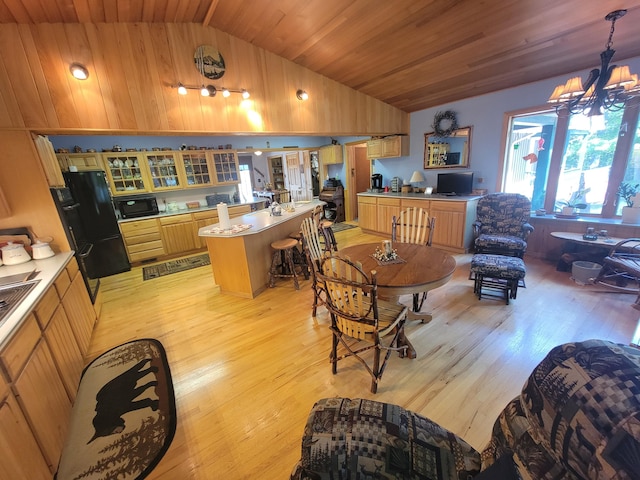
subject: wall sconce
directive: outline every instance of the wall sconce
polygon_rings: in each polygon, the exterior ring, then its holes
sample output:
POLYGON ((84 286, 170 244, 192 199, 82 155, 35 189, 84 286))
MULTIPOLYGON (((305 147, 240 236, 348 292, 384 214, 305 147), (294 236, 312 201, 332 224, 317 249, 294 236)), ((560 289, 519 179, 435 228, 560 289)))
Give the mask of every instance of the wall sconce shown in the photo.
POLYGON ((79 63, 72 63, 70 66, 70 71, 73 77, 79 80, 85 80, 88 78, 89 74, 87 68, 83 65, 79 63))
POLYGON ((298 89, 296 93, 296 96, 298 100, 305 101, 309 98, 309 96, 307 92, 301 89, 298 89))
POLYGON ((202 96, 209 97, 215 97, 219 90, 224 98, 229 97, 233 93, 240 93, 245 100, 251 96, 246 89, 235 89, 223 87, 218 88, 213 85, 199 85, 201 86, 186 85, 179 83, 176 85, 171 85, 171 88, 176 88, 180 95, 187 95, 189 90, 198 90, 202 96))

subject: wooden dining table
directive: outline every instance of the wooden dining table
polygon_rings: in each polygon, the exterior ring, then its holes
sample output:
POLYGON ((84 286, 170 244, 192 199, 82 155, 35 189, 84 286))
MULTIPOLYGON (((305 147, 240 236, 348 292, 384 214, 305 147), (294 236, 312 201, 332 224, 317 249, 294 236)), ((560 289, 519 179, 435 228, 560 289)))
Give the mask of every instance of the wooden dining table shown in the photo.
MULTIPOLYGON (((442 250, 424 245, 401 243, 394 243, 393 247, 401 261, 397 263, 388 263, 382 264, 372 255, 378 246, 382 249, 381 243, 368 243, 366 244, 354 245, 340 249, 339 255, 360 263, 365 274, 375 270, 379 296, 386 299, 393 299, 398 300, 401 295, 412 294, 419 294, 430 291, 445 284, 451 279, 456 267, 456 262, 453 256, 442 250)), ((410 308, 408 318, 412 320, 420 320, 425 324, 433 318, 430 313, 413 312, 410 308)), ((407 339, 409 358, 415 358, 415 351, 407 339)))

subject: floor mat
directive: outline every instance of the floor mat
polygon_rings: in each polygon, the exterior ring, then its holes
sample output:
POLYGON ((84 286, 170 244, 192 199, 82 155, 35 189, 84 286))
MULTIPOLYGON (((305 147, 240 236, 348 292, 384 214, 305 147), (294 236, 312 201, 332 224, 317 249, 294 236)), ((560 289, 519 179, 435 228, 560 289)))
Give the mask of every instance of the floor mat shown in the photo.
POLYGON ((332 226, 332 230, 335 232, 333 233, 351 229, 356 227, 356 226, 345 223, 341 222, 343 223, 334 223, 332 226))
POLYGON ((153 470, 165 453, 174 437, 176 426, 176 412, 174 391, 165 350, 159 341, 149 338, 131 341, 116 347, 99 356, 88 365, 83 373, 71 417, 70 426, 55 480, 102 479, 143 479, 153 470))
POLYGON ((211 264, 208 254, 203 254, 194 256, 166 262, 150 266, 143 267, 143 279, 148 280, 175 273, 211 264))

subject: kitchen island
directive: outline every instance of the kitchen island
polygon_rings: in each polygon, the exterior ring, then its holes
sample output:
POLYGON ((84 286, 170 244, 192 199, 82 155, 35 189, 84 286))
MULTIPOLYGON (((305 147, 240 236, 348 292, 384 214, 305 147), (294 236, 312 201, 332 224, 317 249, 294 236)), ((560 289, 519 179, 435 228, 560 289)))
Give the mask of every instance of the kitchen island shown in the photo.
POLYGON ((290 233, 299 231, 303 219, 310 215, 315 207, 325 203, 318 200, 308 202, 297 202, 294 212, 283 209, 281 216, 273 216, 270 209, 262 210, 231 219, 230 224, 238 229, 251 226, 236 233, 229 231, 218 233, 221 224, 208 225, 199 229, 198 235, 205 239, 213 271, 214 281, 220 288, 221 292, 246 298, 254 298, 267 288, 272 256, 271 243, 288 237, 290 233))

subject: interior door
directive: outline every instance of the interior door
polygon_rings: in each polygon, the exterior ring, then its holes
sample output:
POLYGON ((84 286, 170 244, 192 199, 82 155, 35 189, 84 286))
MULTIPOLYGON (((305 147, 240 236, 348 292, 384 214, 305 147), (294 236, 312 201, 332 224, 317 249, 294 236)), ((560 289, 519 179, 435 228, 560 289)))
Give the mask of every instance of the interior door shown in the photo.
POLYGON ((292 201, 299 201, 304 200, 306 196, 304 193, 304 177, 301 170, 303 168, 299 160, 299 154, 295 152, 293 153, 287 153, 285 157, 286 169, 286 178, 292 201))

